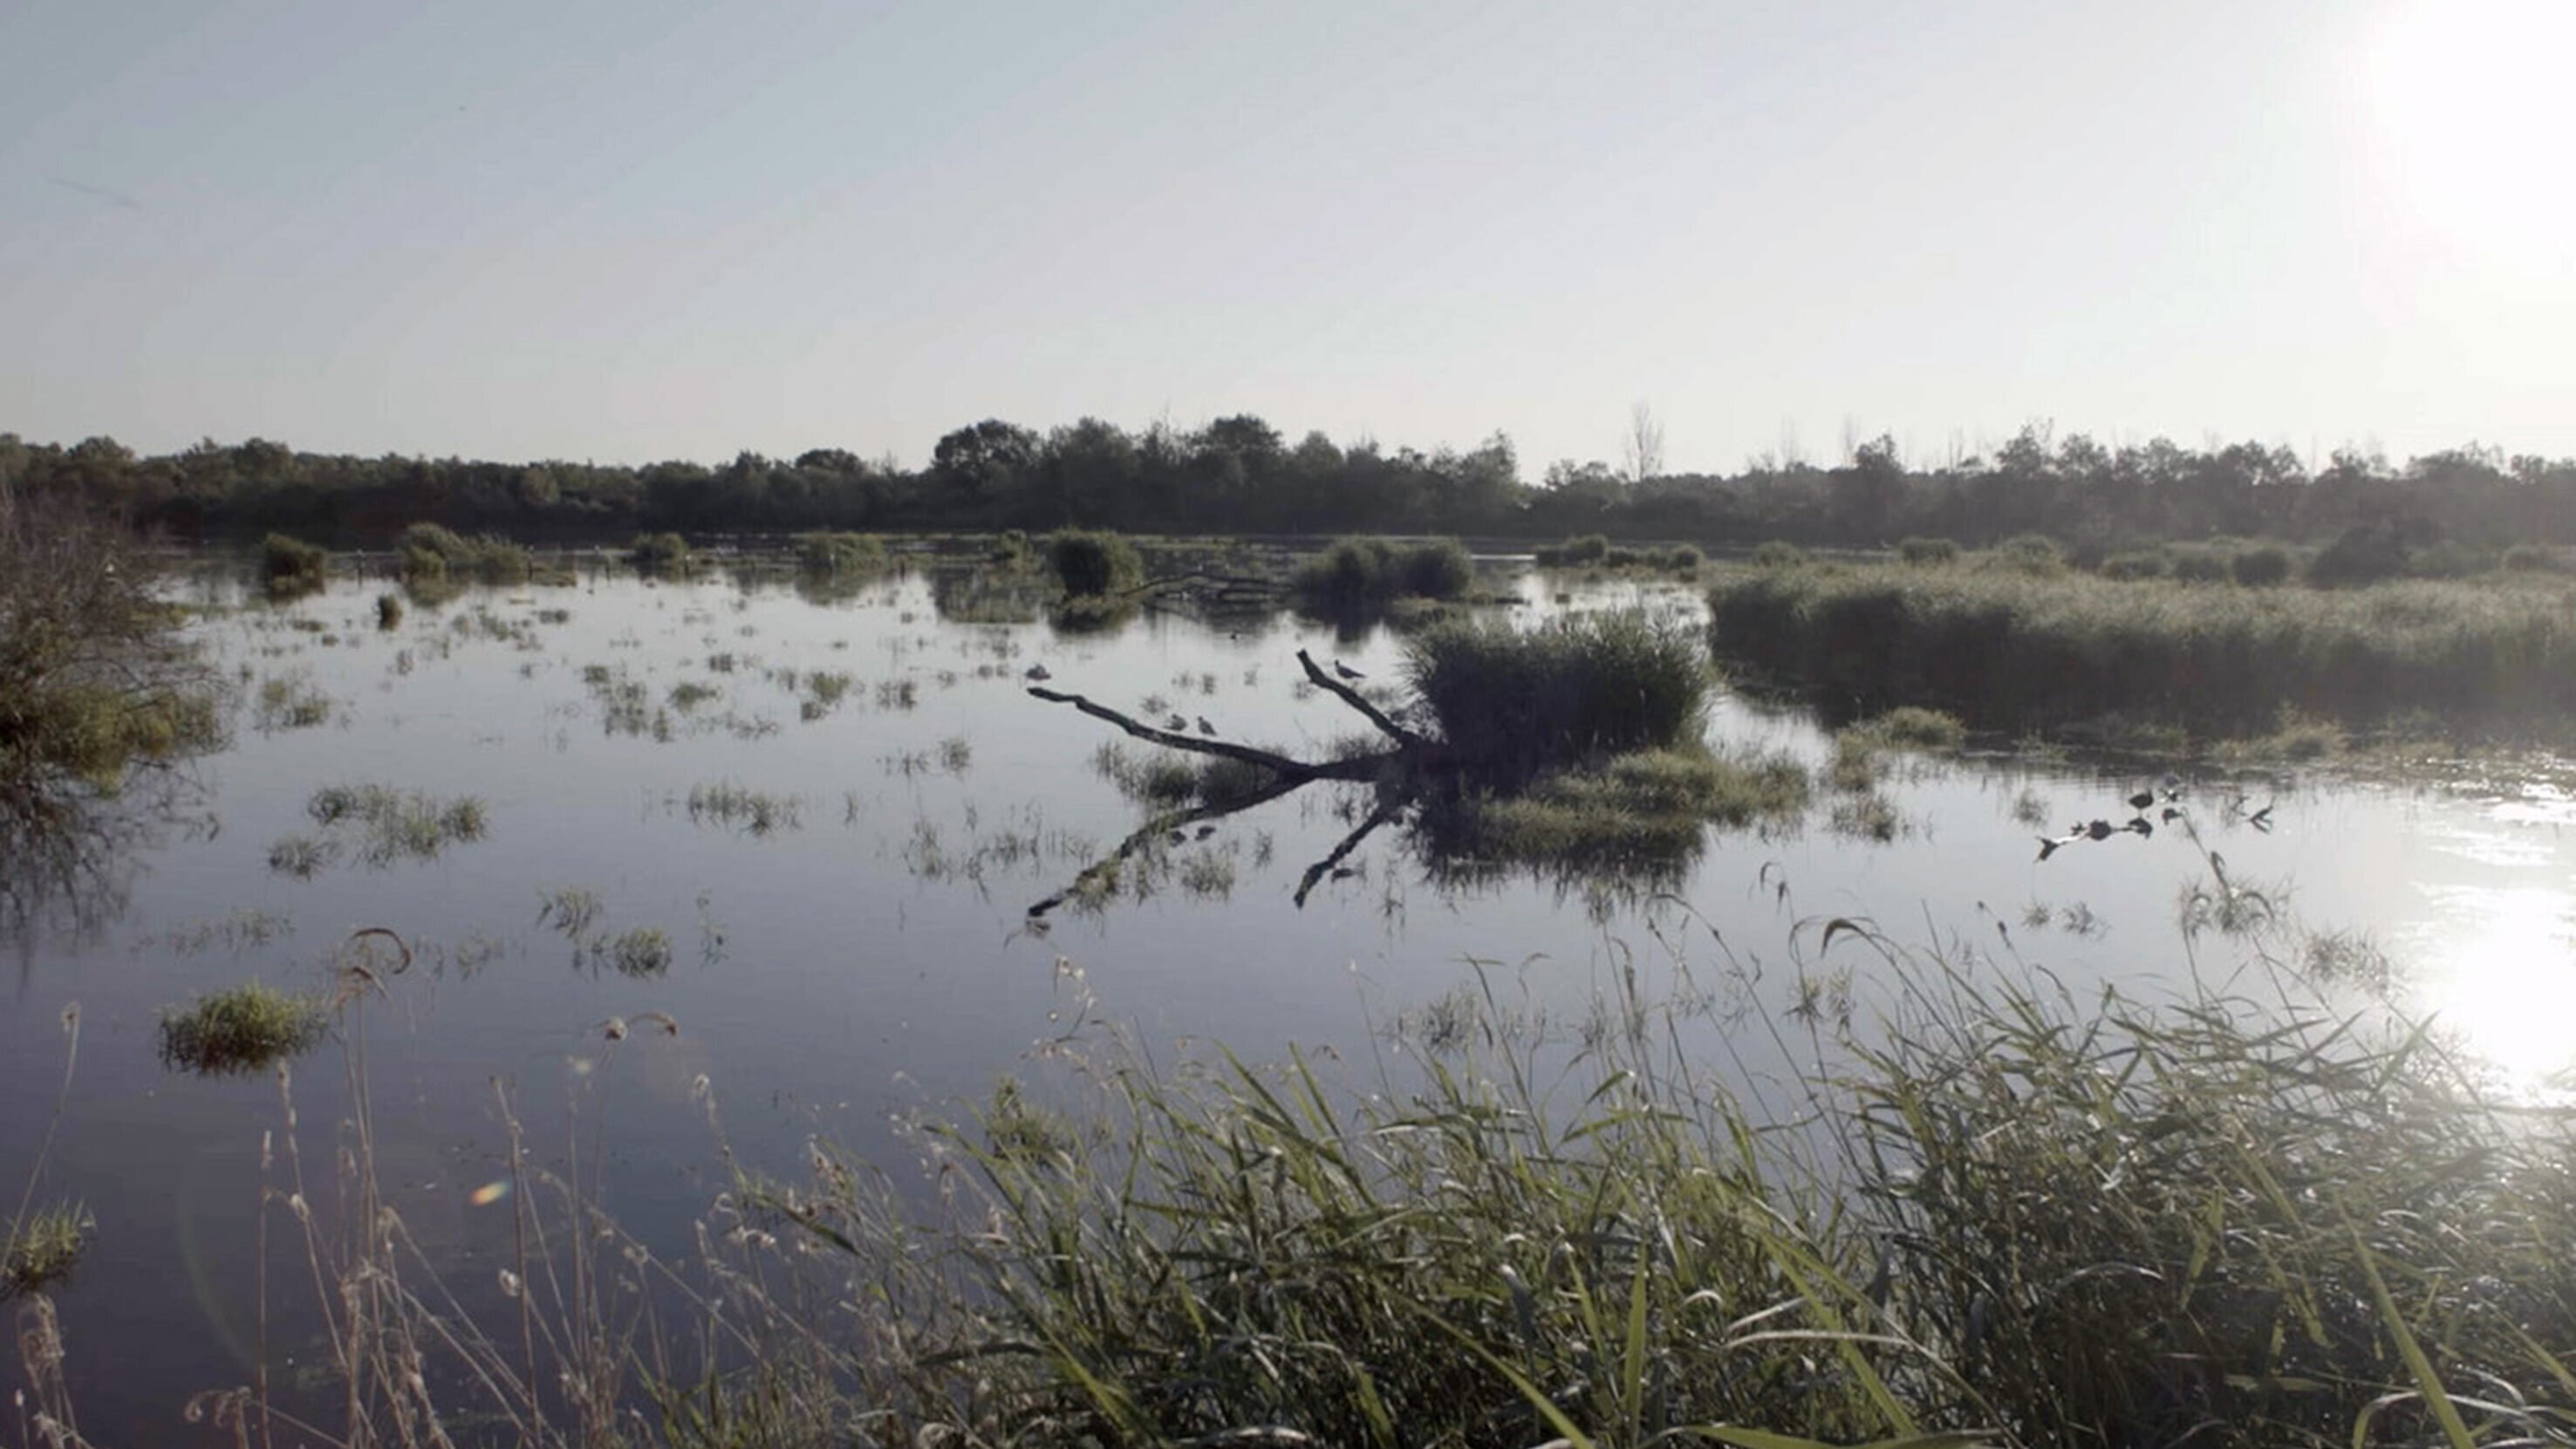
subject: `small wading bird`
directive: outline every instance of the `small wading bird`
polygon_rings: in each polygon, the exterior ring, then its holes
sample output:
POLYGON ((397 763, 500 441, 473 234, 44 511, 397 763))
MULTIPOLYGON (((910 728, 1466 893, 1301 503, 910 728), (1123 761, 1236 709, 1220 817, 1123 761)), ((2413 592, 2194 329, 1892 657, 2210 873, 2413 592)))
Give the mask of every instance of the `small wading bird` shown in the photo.
POLYGON ((1170 715, 1167 728, 1175 732, 1185 731, 1190 726, 1187 717, 1177 713, 1170 715))
POLYGON ((1357 680, 1365 677, 1362 673, 1350 667, 1345 663, 1336 658, 1333 665, 1336 675, 1345 680, 1357 680))
POLYGON ((1219 732, 1203 714, 1196 721, 1199 732, 1203 735, 1213 737, 1219 732))
POLYGON ((2156 796, 2151 791, 2141 791, 2128 797, 2126 803, 2135 811, 2143 812, 2155 803, 2156 796))
POLYGON ((1042 664, 1032 664, 1025 672, 1024 677, 1029 680, 1041 682, 1049 680, 1053 677, 1050 670, 1042 664))

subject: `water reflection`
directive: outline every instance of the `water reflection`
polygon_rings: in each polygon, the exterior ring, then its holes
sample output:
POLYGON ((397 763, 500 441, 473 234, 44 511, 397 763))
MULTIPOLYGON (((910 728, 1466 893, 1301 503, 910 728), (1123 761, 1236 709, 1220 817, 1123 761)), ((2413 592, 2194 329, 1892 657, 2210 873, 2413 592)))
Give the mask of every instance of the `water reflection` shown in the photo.
MULTIPOLYGON (((2213 871, 2270 896, 2287 880, 2306 921, 2350 931, 2339 962, 2384 942, 2399 984, 2516 1071, 2563 1065, 2576 1008, 2567 845, 2541 802, 2479 802, 2336 782, 2298 788, 2214 773, 2188 781, 2179 822, 2037 857, 2034 836, 2118 812, 2142 765, 1973 758, 1929 768, 1891 759, 1863 792, 1821 785, 1799 815, 1603 838, 1595 850, 1516 849, 1444 804, 1382 792, 1374 779, 1216 782, 1190 770, 1177 797, 1127 789, 1099 757, 1118 729, 1026 693, 1033 682, 1316 760, 1363 722, 1298 667, 1300 647, 1382 682, 1401 675, 1401 639, 1178 591, 1099 633, 1050 628, 1045 588, 966 558, 910 556, 863 581, 747 567, 659 583, 592 568, 577 587, 468 588, 380 630, 376 578, 207 620, 199 632, 250 703, 276 678, 286 707, 203 766, 201 798, 144 799, 50 844, 1 834, 0 917, 37 973, 0 1012, 0 1100, 47 1100, 57 1012, 77 995, 95 1024, 56 1189, 98 1206, 106 1251, 64 1301, 75 1343, 131 1343, 138 1358, 182 1357, 204 1326, 167 1322, 168 1285, 187 1277, 203 1303, 254 1302, 242 1255, 271 1083, 166 1077, 152 1051, 159 1012, 257 977, 283 990, 333 989, 333 946, 361 921, 403 929, 420 962, 370 1008, 384 1148, 460 1242, 510 1207, 463 1206, 496 1179, 491 1081, 512 1080, 537 1111, 598 1082, 602 1023, 677 1022, 626 1043, 609 1153, 591 1161, 622 1223, 682 1240, 707 1197, 706 1084, 726 1093, 728 1149, 749 1165, 793 1165, 812 1138, 893 1154, 890 1117, 977 1097, 1060 1025, 1062 960, 1076 963, 1103 1011, 1152 1039, 1213 1039, 1257 1060, 1297 1043, 1363 1059, 1388 1021, 1437 1036, 1475 962, 1507 962, 1530 1012, 1579 1046, 1607 982, 1636 963, 1644 996, 1707 1001, 1688 1048, 1731 1074, 1775 1074, 1789 1048, 1738 1021, 1877 1010, 1870 954, 1816 922, 1875 919, 1898 941, 2057 976, 2078 999, 2104 982, 2178 990, 2196 957, 2217 974, 2233 940, 2181 938, 2177 893, 2213 871), (352 803, 481 800, 489 815, 437 851, 389 850, 375 867, 272 871, 271 847, 299 833, 364 852, 369 814, 316 796, 342 786, 352 803), (1876 798, 1900 817, 1889 839, 1827 826, 1834 805, 1876 798), (1083 910, 1068 888, 1113 859, 1116 881, 1083 910), (1032 931, 1030 903, 1066 896, 1032 931)), ((1792 757, 1823 778, 1837 750, 1808 714, 1722 698, 1709 736, 1721 754, 1792 757)), ((1615 581, 1569 591, 1568 607, 1696 608, 1690 593, 1615 581)), ((0 1161, 27 1160, 44 1123, 28 1109, 0 1116, 0 1161)), ((314 1123, 335 1119, 324 1053, 302 1067, 314 1123)), ((110 1442, 156 1442, 167 1424, 87 1423, 110 1442)), ((1165 750, 1129 744, 1137 782, 1165 750)))

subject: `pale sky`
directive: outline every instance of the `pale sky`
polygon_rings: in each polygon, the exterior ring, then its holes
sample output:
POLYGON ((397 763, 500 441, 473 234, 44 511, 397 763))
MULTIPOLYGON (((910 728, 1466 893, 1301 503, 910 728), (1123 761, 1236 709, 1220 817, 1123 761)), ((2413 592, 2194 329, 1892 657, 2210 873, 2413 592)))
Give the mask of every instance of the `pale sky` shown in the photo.
POLYGON ((288 3, 0 2, 0 429, 63 443, 104 432, 147 452, 260 434, 319 451, 639 461, 838 446, 920 463, 940 432, 991 415, 1042 428, 1092 413, 1129 426, 1256 411, 1283 430, 1462 448, 1507 431, 1532 479, 1555 457, 1612 458, 1633 401, 1663 416, 1672 468, 1727 470, 1783 443, 1830 462, 1847 432, 1894 434, 1918 463, 2040 418, 2109 442, 2256 438, 2310 450, 2373 441, 2397 457, 2468 442, 2576 456, 2576 0, 2194 3, 1566 3, 1024 4, 288 3))

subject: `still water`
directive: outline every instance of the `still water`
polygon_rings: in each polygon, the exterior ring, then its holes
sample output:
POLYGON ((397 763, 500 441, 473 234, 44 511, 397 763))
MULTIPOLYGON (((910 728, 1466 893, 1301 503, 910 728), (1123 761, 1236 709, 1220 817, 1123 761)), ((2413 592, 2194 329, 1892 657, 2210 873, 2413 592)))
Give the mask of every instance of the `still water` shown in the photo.
MULTIPOLYGON (((1823 921, 1861 919, 1906 945, 2084 991, 2103 980, 2155 997, 2237 969, 2238 945, 2182 929, 2182 894, 2214 873, 2262 888, 2335 948, 2383 953, 2405 998, 2527 1083, 2576 1062, 2569 800, 2530 785, 2476 793, 2212 772, 2180 782, 2191 829, 2081 843, 2039 862, 2034 835, 2106 815, 2163 771, 1977 758, 1892 771, 1893 839, 1834 826, 1829 791, 1801 827, 1714 833, 1678 884, 1645 893, 1526 871, 1470 880, 1415 856, 1400 828, 1373 833, 1299 906, 1297 883, 1369 810, 1360 788, 1320 784, 1160 846, 1149 890, 1031 924, 1026 915, 1146 818, 1094 764, 1115 729, 1024 693, 1028 669, 1111 706, 1306 755, 1361 727, 1347 707, 1301 681, 1300 646, 1383 685, 1401 678, 1401 638, 1267 614, 1153 614, 1087 634, 1011 617, 940 572, 912 569, 836 598, 722 577, 659 583, 605 568, 571 586, 470 591, 380 629, 374 581, 347 580, 291 605, 258 603, 211 565, 192 588, 225 608, 195 627, 240 698, 231 747, 196 766, 179 811, 8 940, 0 1019, 0 1185, 15 1195, 50 1128, 55 1138, 37 1197, 80 1200, 98 1220, 93 1252, 58 1298, 84 1430, 103 1443, 179 1442, 190 1394, 249 1382, 267 1282, 269 1360, 283 1385, 317 1359, 302 1262, 255 1251, 264 1139, 283 1156, 280 1087, 269 1074, 206 1080, 167 1071, 156 1052, 161 1011, 239 981, 326 988, 335 947, 360 927, 400 934, 415 959, 364 1003, 364 1062, 381 1170, 408 1224, 471 1302, 506 1249, 510 1209, 495 1198, 505 1096, 551 1163, 573 1142, 605 1208, 649 1239, 681 1240, 733 1161, 790 1174, 813 1136, 893 1155, 892 1117, 969 1102, 1086 1010, 1163 1049, 1216 1041, 1249 1059, 1307 1048, 1373 1078, 1388 1035, 1472 981, 1547 1019, 1578 1022, 1627 962, 1653 992, 1715 990, 1705 1047, 1757 1090, 1786 1071, 1780 1034, 1729 1026, 1776 1015, 1824 980, 1875 1011, 1868 951, 1819 948, 1823 921), (307 809, 318 789, 371 784, 483 802, 481 838, 381 862, 307 809), (656 930, 667 965, 630 975, 605 944, 656 930), (561 903, 587 896, 596 916, 568 932, 561 903), (605 1021, 677 1023, 609 1042, 605 1021)), ((1524 598, 1519 614, 1636 605, 1693 618, 1697 596, 1680 586, 1563 583, 1485 559, 1488 582, 1524 598)), ((293 1073, 308 1175, 321 1177, 348 1101, 346 1032, 293 1073)), ((1827 761, 1831 742, 1805 715, 1725 697, 1710 724, 1719 743, 1827 761)))

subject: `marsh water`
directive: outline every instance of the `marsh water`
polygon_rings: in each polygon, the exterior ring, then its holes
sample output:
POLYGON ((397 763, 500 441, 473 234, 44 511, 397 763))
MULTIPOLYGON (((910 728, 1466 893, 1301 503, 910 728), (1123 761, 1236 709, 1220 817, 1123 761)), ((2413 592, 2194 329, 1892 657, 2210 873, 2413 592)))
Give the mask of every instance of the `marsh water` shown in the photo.
MULTIPOLYGON (((363 1053, 379 1171, 411 1230, 467 1298, 487 1291, 513 1221, 496 1193, 507 1100, 541 1158, 577 1167, 603 1207, 645 1238, 681 1243, 731 1164, 792 1175, 816 1136, 891 1160, 904 1151, 890 1121, 973 1102, 1042 1043, 1112 1020, 1171 1057, 1216 1042, 1251 1060, 1299 1048, 1380 1081, 1394 1035, 1440 1031, 1443 1003, 1474 986, 1570 1041, 1629 969, 1644 994, 1702 993, 1701 1047, 1750 1090, 1786 1074, 1795 1037, 1769 1028, 1795 1007, 1883 1011, 1874 952, 1821 924, 1857 919, 1911 948, 2084 992, 2107 980, 2152 998, 2239 970, 2242 943, 2184 929, 2183 896, 2219 872, 2285 900, 2325 956, 2385 956, 2399 993, 2524 1083, 2576 1062, 2574 804, 2536 784, 2471 790, 2253 772, 2185 771, 2175 803, 2190 823, 2037 855, 2035 835, 2105 816, 2165 768, 1979 756, 1892 766, 1879 831, 1836 820, 1829 788, 1800 825, 1710 833, 1699 856, 1650 881, 1425 858, 1400 825, 1372 833, 1299 904, 1299 881, 1369 810, 1363 787, 1324 784, 1153 843, 1115 895, 1028 918, 1150 815, 1097 766, 1116 729, 1026 693, 1027 671, 1120 709, 1310 755, 1363 726, 1343 704, 1302 681, 1299 647, 1385 685, 1401 679, 1402 636, 1262 611, 1150 610, 1115 626, 1068 632, 974 585, 972 563, 911 567, 845 590, 798 589, 784 573, 653 580, 600 564, 568 586, 471 589, 379 628, 381 577, 270 605, 221 560, 198 560, 186 593, 215 607, 194 628, 238 696, 230 747, 195 764, 172 811, 13 931, 0 1016, 0 1181, 14 1192, 52 1127, 40 1197, 79 1200, 97 1220, 96 1246, 58 1300, 84 1429, 103 1442, 179 1442, 190 1394, 249 1382, 265 1279, 270 1363, 288 1384, 317 1361, 307 1266, 255 1235, 263 1180, 280 1181, 285 1116, 273 1074, 197 1078, 163 1065, 160 1014, 243 980, 322 990, 351 931, 378 926, 405 940, 412 964, 365 989, 363 1053), (370 784, 484 805, 480 836, 384 853, 309 809, 317 790, 370 784), (77 1007, 77 1052, 60 1127, 51 1126, 77 1007)), ((1563 580, 1490 557, 1479 569, 1525 616, 1631 605, 1693 618, 1698 594, 1682 584, 1563 580)), ((346 1027, 293 1075, 306 1177, 327 1179, 353 1033, 346 1027)), ((1726 694, 1709 727, 1719 745, 1827 760, 1831 739, 1809 716, 1726 694)))

